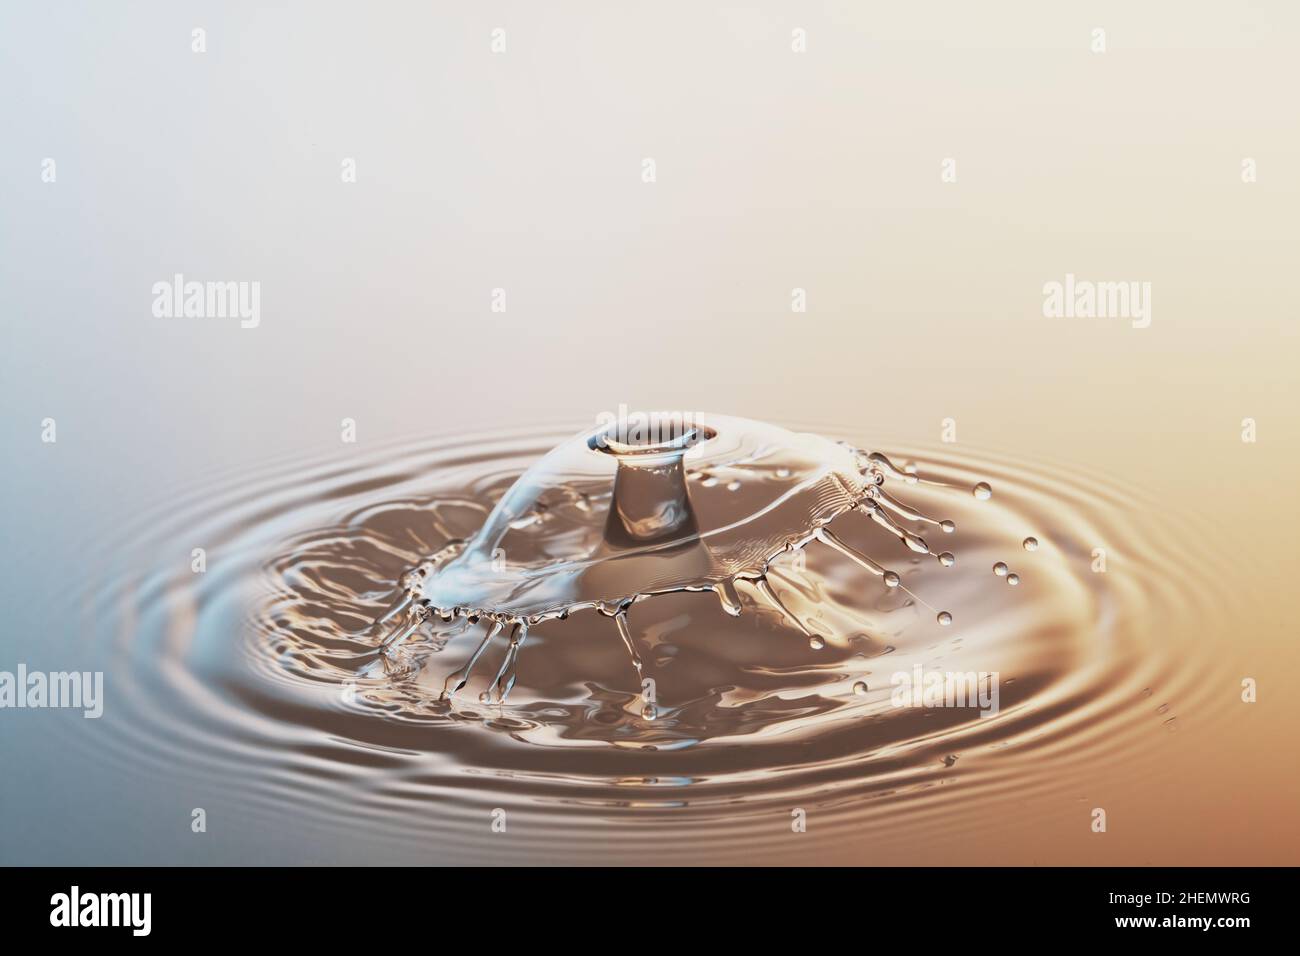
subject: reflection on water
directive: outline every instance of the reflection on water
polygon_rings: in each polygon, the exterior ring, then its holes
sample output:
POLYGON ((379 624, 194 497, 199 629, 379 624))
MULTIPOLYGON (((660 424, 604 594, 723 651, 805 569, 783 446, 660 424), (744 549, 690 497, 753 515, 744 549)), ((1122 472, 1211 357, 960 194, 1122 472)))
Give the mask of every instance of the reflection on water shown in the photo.
POLYGON ((755 583, 738 583, 739 617, 725 612, 714 593, 666 593, 635 603, 633 640, 657 707, 647 716, 644 688, 609 617, 592 607, 532 628, 508 703, 480 699, 510 651, 504 639, 483 643, 491 622, 429 616, 381 655, 371 625, 390 606, 394 581, 451 542, 471 537, 516 478, 565 435, 530 434, 413 443, 345 462, 286 462, 231 487, 202 489, 140 521, 138 545, 181 537, 207 543, 209 571, 159 566, 144 577, 112 576, 90 596, 86 641, 117 692, 112 732, 95 739, 96 759, 220 792, 277 828, 280 860, 315 859, 334 837, 373 848, 373 859, 598 860, 781 858, 866 834, 905 840, 936 821, 974 828, 1015 800, 1054 790, 1062 776, 1093 763, 1142 765, 1187 708, 1214 709, 1230 698, 1206 693, 1208 660, 1152 636, 1221 613, 1209 590, 1196 585, 1196 548, 1146 500, 1100 476, 935 449, 885 448, 892 465, 948 485, 905 484, 908 506, 952 522, 941 559, 909 549, 891 530, 856 513, 836 520, 837 540, 899 575, 896 587, 823 542, 785 554, 769 570, 766 596, 755 583), (900 679, 938 672, 996 680, 996 707, 896 706, 900 679), (461 692, 447 696, 447 681, 482 644, 482 658, 461 692), (805 844, 789 845, 796 810, 810 820, 805 844), (1112 571, 1106 556, 1120 555, 1142 575, 1112 571), (509 819, 507 841, 490 827, 499 809, 509 819), (951 625, 936 620, 935 608, 952 609, 951 625))
MULTIPOLYGON (((647 673, 638 629, 646 616, 639 603, 675 594, 712 592, 721 613, 737 619, 752 608, 806 639, 810 649, 849 652, 849 644, 894 631, 899 619, 890 612, 923 604, 943 627, 954 620, 949 610, 936 611, 911 589, 923 577, 914 566, 905 577, 841 538, 858 522, 902 542, 913 566, 926 556, 951 569, 957 560, 951 551, 934 552, 921 534, 929 527, 950 535, 957 527, 951 519, 936 519, 895 496, 898 489, 921 485, 952 488, 843 442, 742 419, 707 414, 669 441, 607 447, 604 427, 559 444, 500 495, 483 501, 475 526, 440 541, 430 557, 402 573, 369 633, 357 634, 381 655, 385 679, 412 673, 411 646, 432 636, 440 652, 452 636, 478 629, 466 660, 444 679, 442 697, 450 700, 463 692, 492 648, 504 653, 495 677, 477 696, 481 704, 503 703, 517 681, 517 667, 529 635, 543 623, 552 634, 574 630, 573 615, 590 609, 612 619, 636 680, 640 702, 631 712, 656 726, 619 728, 617 742, 691 743, 723 736, 741 715, 750 735, 769 723, 759 712, 808 680, 776 681, 761 694, 750 676, 769 661, 787 656, 788 638, 769 648, 750 638, 758 621, 729 626, 724 637, 699 610, 682 638, 658 650, 662 671, 684 646, 698 653, 669 674, 647 673), (839 560, 850 605, 835 599, 806 561, 808 549, 823 547, 839 560), (709 681, 666 705, 657 691, 661 680, 688 672, 709 681), (728 702, 686 720, 698 702, 727 690, 728 702), (707 658, 719 647, 733 661, 711 665, 707 658)), ((980 482, 975 496, 988 501, 988 484, 980 482)), ((852 653, 856 659, 873 656, 868 645, 852 653)), ((423 510, 435 514, 445 502, 434 500, 423 510)), ((814 655, 824 665, 837 653, 814 655)))

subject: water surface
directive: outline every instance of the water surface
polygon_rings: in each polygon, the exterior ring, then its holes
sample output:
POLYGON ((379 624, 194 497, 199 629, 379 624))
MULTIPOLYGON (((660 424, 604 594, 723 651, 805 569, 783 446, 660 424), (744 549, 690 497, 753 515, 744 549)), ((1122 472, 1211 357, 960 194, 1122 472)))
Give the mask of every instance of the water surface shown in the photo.
MULTIPOLYGON (((913 485, 898 494, 920 509, 955 520, 956 532, 938 535, 957 557, 954 568, 913 553, 856 513, 835 520, 839 538, 899 569, 903 587, 889 589, 832 549, 814 545, 775 564, 771 583, 803 629, 743 593, 749 613, 730 618, 711 593, 661 595, 635 605, 636 640, 665 705, 654 721, 643 718, 637 679, 610 619, 590 610, 533 629, 508 703, 480 703, 474 685, 448 701, 443 683, 480 642, 470 622, 435 620, 381 656, 368 629, 403 572, 452 540, 471 535, 515 478, 569 431, 532 430, 402 442, 342 458, 292 459, 195 488, 143 514, 118 517, 112 534, 89 552, 117 551, 74 583, 79 666, 106 672, 108 714, 102 721, 50 720, 50 745, 72 754, 82 771, 206 809, 210 833, 188 834, 189 805, 172 805, 177 837, 144 845, 129 843, 133 802, 112 812, 129 825, 95 850, 104 859, 202 859, 214 856, 265 861, 673 861, 897 858, 948 833, 978 832, 1042 814, 1086 829, 1099 771, 1139 779, 1156 770, 1184 723, 1227 720, 1233 698, 1216 685, 1211 645, 1177 640, 1186 627, 1217 627, 1227 612, 1212 582, 1216 561, 1178 517, 1113 475, 943 447, 879 449, 953 489, 913 485), (999 674, 999 713, 893 706, 890 675, 916 669, 999 674), (174 541, 204 541, 208 570, 195 574, 174 541), (937 623, 934 608, 951 608, 953 624, 937 623), (979 481, 992 485, 992 497, 970 494, 979 481)), ((484 681, 496 672, 501 647, 487 650, 484 681)), ((822 426, 818 431, 864 444, 861 436, 822 426)))

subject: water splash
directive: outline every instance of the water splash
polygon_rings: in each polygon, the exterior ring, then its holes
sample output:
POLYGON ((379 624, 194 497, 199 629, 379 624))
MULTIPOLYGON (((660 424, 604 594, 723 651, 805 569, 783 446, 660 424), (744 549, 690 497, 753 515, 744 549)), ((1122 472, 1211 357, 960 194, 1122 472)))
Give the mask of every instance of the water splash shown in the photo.
MULTIPOLYGON (((883 454, 749 420, 712 415, 686 418, 667 416, 668 430, 634 438, 601 426, 562 443, 521 475, 471 538, 450 543, 402 575, 388 610, 376 620, 370 633, 385 660, 400 661, 402 644, 429 621, 461 622, 482 632, 469 658, 442 683, 444 698, 464 690, 485 652, 506 634, 507 648, 492 682, 478 695, 481 703, 503 703, 515 685, 521 650, 531 627, 561 627, 574 613, 592 608, 611 621, 639 686, 645 686, 645 668, 630 615, 638 602, 673 593, 711 592, 726 617, 739 618, 751 604, 802 637, 814 652, 849 636, 826 624, 827 608, 818 606, 818 583, 773 573, 775 563, 793 556, 799 573, 805 569, 804 551, 816 542, 876 580, 930 610, 940 627, 954 622, 952 611, 935 608, 902 581, 902 574, 844 541, 829 525, 854 520, 868 522, 895 538, 911 556, 930 556, 944 569, 957 564, 953 551, 934 552, 917 528, 934 527, 949 535, 957 530, 953 519, 935 517, 895 496, 888 485, 952 487, 920 476, 915 465, 898 467, 883 454), (795 595, 784 598, 773 582, 791 585, 795 595)), ((991 498, 991 486, 980 481, 973 492, 980 501, 991 498)), ((653 701, 644 701, 640 713, 649 720, 659 715, 653 701)))
MULTIPOLYGON (((660 594, 628 607, 629 631, 656 695, 652 720, 615 621, 594 608, 529 628, 507 703, 482 703, 508 653, 509 625, 488 642, 463 689, 444 697, 445 682, 479 646, 490 627, 430 613, 383 655, 376 643, 408 613, 393 596, 394 581, 412 584, 464 549, 517 479, 571 432, 535 429, 436 437, 281 459, 179 488, 143 511, 121 508, 87 544, 88 574, 75 584, 77 658, 132 694, 116 696, 111 722, 53 721, 51 742, 108 789, 125 780, 170 780, 203 794, 209 813, 261 823, 229 831, 224 845, 247 861, 430 862, 481 862, 772 862, 798 844, 802 858, 911 861, 921 845, 948 855, 971 833, 1009 827, 1033 841, 1057 832, 1060 805, 1149 775, 1177 750, 1201 761, 1208 727, 1228 742, 1246 730, 1250 711, 1221 689, 1237 682, 1235 631, 1245 605, 1228 602, 1231 569, 1193 522, 1148 490, 1076 461, 1061 467, 1031 457, 891 439, 889 459, 928 482, 885 479, 889 494, 955 525, 900 522, 958 557, 949 569, 857 512, 840 515, 827 530, 898 577, 876 576, 820 540, 776 558, 766 577, 781 600, 825 645, 817 650, 744 580, 731 589, 737 616, 722 605, 728 589, 660 594), (891 677, 916 667, 1001 672, 1001 710, 989 720, 970 709, 923 710, 891 704, 891 677), (202 541, 222 559, 205 575, 176 560, 176 539, 202 541), (806 807, 816 824, 792 842, 789 808, 806 807), (511 812, 508 842, 483 824, 494 807, 511 812), (990 571, 1003 558, 1025 579, 1014 591, 990 571), (1100 544, 1125 559, 1096 574, 1091 551, 1100 544), (987 502, 969 492, 982 479, 997 491, 987 502), (1020 548, 1026 533, 1042 542, 1033 555, 1020 548), (936 608, 950 609, 954 624, 940 628, 936 608)), ((156 862, 158 852, 186 853, 182 840, 143 847, 126 832, 95 842, 101 861, 156 862)), ((532 529, 585 503, 561 500, 532 529)), ((856 434, 822 422, 838 438, 856 434)), ((608 502, 585 502, 600 517, 608 502)))

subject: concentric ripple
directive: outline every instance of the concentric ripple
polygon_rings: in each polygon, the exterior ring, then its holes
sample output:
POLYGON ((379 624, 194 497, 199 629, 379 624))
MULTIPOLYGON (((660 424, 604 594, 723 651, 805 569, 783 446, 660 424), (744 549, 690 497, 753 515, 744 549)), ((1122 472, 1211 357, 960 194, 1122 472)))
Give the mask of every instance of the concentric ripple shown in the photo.
MULTIPOLYGON (((115 536, 118 555, 84 602, 86 639, 115 690, 113 732, 98 739, 95 757, 130 771, 213 793, 288 834, 289 858, 318 858, 300 847, 341 834, 379 860, 553 860, 746 859, 790 853, 791 813, 812 819, 801 852, 867 833, 886 843, 975 827, 1014 801, 1066 792, 1091 765, 1126 766, 1136 775, 1187 711, 1209 720, 1223 700, 1208 693, 1211 651, 1178 643, 1179 629, 1223 617, 1213 586, 1214 563, 1179 520, 1123 484, 1093 471, 934 448, 870 446, 962 492, 911 485, 909 502, 957 523, 942 543, 956 555, 955 567, 914 555, 855 515, 836 520, 835 534, 866 552, 893 556, 903 587, 869 582, 834 549, 812 547, 773 570, 773 587, 817 641, 742 595, 751 614, 729 618, 710 594, 664 594, 635 607, 645 663, 667 705, 655 721, 640 712, 637 680, 608 618, 578 613, 532 633, 510 704, 480 705, 474 692, 443 699, 443 682, 480 640, 467 622, 432 622, 385 659, 365 633, 401 573, 450 541, 472 534, 513 479, 572 429, 410 443, 307 462, 292 461, 190 492, 115 536), (915 670, 998 674, 999 712, 893 706, 894 675, 915 670), (194 574, 177 540, 204 544, 207 572, 194 574), (499 809, 509 818, 509 840, 489 827, 499 809), (952 610, 951 626, 937 624, 934 607, 952 610), (969 491, 981 481, 993 488, 987 501, 969 491)), ((807 427, 863 446, 861 434, 807 427)))

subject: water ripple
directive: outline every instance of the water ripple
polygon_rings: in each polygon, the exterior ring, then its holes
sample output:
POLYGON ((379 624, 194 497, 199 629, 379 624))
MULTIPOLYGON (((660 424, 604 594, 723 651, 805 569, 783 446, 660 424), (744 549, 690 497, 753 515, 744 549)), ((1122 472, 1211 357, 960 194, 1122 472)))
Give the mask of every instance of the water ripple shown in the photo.
MULTIPOLYGON (((791 810, 815 815, 803 852, 867 831, 884 846, 968 831, 1008 806, 1046 794, 1074 794, 1098 762, 1140 777, 1165 738, 1186 720, 1211 721, 1229 698, 1213 692, 1214 644, 1178 640, 1193 623, 1202 631, 1229 613, 1220 589, 1210 586, 1219 568, 1184 517, 1166 514, 1159 501, 1093 468, 898 443, 881 449, 897 461, 915 461, 923 474, 964 487, 986 479, 996 491, 985 516, 934 491, 940 510, 964 509, 954 547, 963 573, 944 597, 958 619, 940 633, 929 618, 892 607, 899 626, 820 659, 786 655, 774 622, 711 625, 762 650, 693 650, 698 667, 743 674, 746 684, 799 679, 804 691, 773 696, 713 740, 683 741, 667 730, 637 735, 615 641, 578 621, 563 641, 541 636, 521 669, 522 704, 453 708, 432 692, 475 637, 433 632, 415 642, 407 671, 384 671, 358 632, 381 607, 382 585, 452 537, 471 533, 512 478, 568 431, 402 442, 354 457, 270 462, 256 473, 216 477, 115 532, 80 603, 85 643, 113 690, 115 720, 87 757, 179 785, 221 791, 255 817, 309 842, 322 832, 346 832, 388 859, 429 861, 431 840, 446 860, 737 859, 788 854, 791 810), (891 672, 915 666, 1001 673, 1001 713, 987 720, 957 710, 892 708, 881 694, 891 672), (1023 576, 1019 589, 974 576, 999 558, 1023 576), (208 552, 208 572, 194 575, 174 541, 200 542, 208 552), (485 821, 497 807, 509 811, 511 841, 495 840, 485 821), (1094 548, 1106 549, 1107 572, 1093 572, 1094 548), (858 700, 851 688, 866 670, 869 694, 858 700), (1018 545, 1030 533, 1043 543, 1031 554, 1018 545)), ((824 558, 810 555, 811 582, 792 571, 784 580, 807 607, 853 607, 862 585, 824 558)), ((687 594, 650 621, 664 646, 687 646, 709 596, 687 594)), ((691 718, 726 723, 745 688, 724 681, 694 704, 691 718)), ((943 569, 908 568, 944 586, 943 569)))

